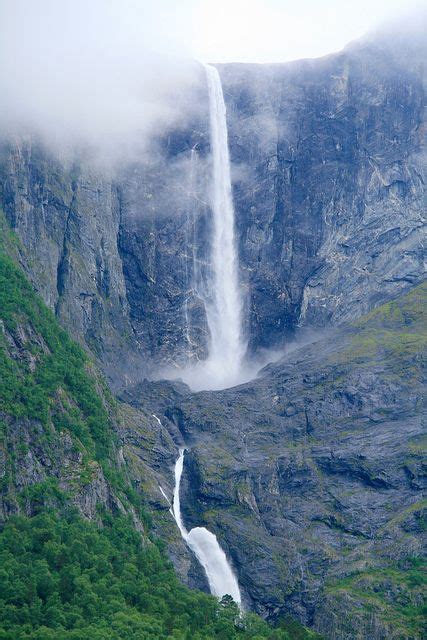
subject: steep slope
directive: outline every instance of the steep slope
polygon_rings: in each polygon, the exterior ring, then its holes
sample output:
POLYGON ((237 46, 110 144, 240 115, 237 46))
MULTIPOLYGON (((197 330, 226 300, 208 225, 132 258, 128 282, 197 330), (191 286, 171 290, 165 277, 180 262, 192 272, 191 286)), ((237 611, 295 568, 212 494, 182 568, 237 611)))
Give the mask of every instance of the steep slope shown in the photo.
MULTIPOLYGON (((1 218, 0 225, 0 422, 1 426, 0 459, 1 488, 0 499, 0 637, 6 640, 109 638, 113 639, 219 638, 230 639, 270 638, 289 640, 291 636, 283 629, 273 630, 261 619, 249 614, 240 618, 235 604, 226 600, 220 604, 211 596, 183 587, 162 551, 162 545, 151 538, 149 517, 140 484, 150 479, 150 471, 140 461, 137 478, 133 477, 123 454, 125 442, 120 440, 124 417, 133 420, 134 431, 141 439, 154 437, 146 415, 118 405, 88 357, 57 323, 53 315, 34 292, 15 261, 18 255, 18 245, 1 218)), ((315 637, 303 630, 303 637, 315 637)))
POLYGON ((334 640, 422 638, 422 559, 425 546, 425 503, 422 491, 425 486, 425 369, 427 284, 422 285, 365 316, 353 326, 332 330, 307 344, 297 345, 278 363, 265 368, 255 381, 226 391, 191 394, 185 388, 161 383, 142 385, 127 397, 144 398, 144 403, 179 428, 187 447, 183 504, 187 526, 204 525, 216 533, 236 565, 243 594, 256 610, 274 619, 289 612, 334 640))
POLYGON ((110 415, 113 411, 114 404, 110 394, 83 352, 56 323, 51 313, 36 295, 8 253, 17 253, 14 241, 10 238, 2 218, 1 257, 1 411, 3 435, 5 446, 3 450, 3 491, 1 507, 2 520, 23 508, 26 513, 32 513, 36 486, 40 485, 39 499, 52 497, 54 503, 56 492, 64 489, 73 493, 83 513, 89 517, 95 517, 97 500, 111 506, 114 498, 105 474, 112 469, 109 459, 113 458, 117 440, 112 429, 110 415))

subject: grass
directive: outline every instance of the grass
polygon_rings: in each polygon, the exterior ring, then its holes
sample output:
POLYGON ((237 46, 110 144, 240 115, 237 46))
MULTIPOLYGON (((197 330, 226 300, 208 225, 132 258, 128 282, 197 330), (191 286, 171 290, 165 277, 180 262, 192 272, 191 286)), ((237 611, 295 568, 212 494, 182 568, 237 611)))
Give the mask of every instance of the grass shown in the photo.
POLYGON ((343 579, 334 581, 326 586, 326 593, 338 594, 344 592, 363 604, 367 611, 374 611, 385 622, 397 629, 401 630, 402 634, 412 633, 411 637, 421 638, 423 633, 427 611, 426 602, 427 567, 425 560, 419 558, 405 559, 405 566, 398 564, 381 569, 375 569, 359 572, 343 579))
POLYGON ((389 360, 399 368, 410 366, 420 361, 427 349, 427 320, 426 316, 427 294, 427 280, 397 299, 382 305, 357 321, 352 325, 356 332, 352 339, 351 346, 342 354, 345 360, 359 360, 374 359, 378 361, 389 360), (410 361, 415 358, 415 363, 410 361))

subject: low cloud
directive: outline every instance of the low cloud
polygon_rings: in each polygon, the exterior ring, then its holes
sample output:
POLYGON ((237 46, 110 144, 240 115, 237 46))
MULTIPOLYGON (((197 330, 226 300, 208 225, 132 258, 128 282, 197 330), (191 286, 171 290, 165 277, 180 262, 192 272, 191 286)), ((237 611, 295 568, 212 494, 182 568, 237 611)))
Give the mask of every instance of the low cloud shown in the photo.
POLYGON ((62 148, 88 147, 105 156, 119 156, 136 149, 146 148, 150 140, 166 127, 184 123, 195 107, 187 97, 200 72, 183 45, 185 41, 185 24, 178 24, 179 15, 157 6, 155 12, 150 6, 152 2, 125 0, 2 0, 0 11, 0 135, 9 137, 11 133, 38 133, 49 143, 62 148))
MULTIPOLYGON (((151 142, 170 127, 186 126, 194 117, 200 106, 194 86, 202 81, 201 68, 193 59, 195 40, 223 34, 225 27, 238 41, 244 20, 229 7, 224 15, 213 0, 204 0, 203 5, 211 8, 206 15, 196 10, 200 3, 195 0, 109 0, 0 0, 0 137, 9 137, 13 134, 36 133, 56 149, 83 149, 91 151, 104 161, 128 159, 151 150, 151 142)), ((246 120, 244 135, 256 135, 264 147, 275 139, 274 121, 265 112, 263 121, 257 116, 250 127, 246 120)), ((399 28, 422 23, 417 13, 417 19, 398 19, 399 28)), ((248 47, 254 56, 261 56, 264 39, 248 47)), ((269 23, 265 32, 270 40, 274 39, 273 24, 269 23)), ((280 14, 283 19, 287 10, 285 3, 280 14)))

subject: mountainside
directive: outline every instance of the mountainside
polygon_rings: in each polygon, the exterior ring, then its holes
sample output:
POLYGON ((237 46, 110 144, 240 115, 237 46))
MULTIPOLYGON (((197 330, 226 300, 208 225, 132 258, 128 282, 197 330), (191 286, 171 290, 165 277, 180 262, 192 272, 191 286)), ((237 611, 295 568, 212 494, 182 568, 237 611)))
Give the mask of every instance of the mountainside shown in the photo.
MULTIPOLYGON (((79 346, 71 340, 33 290, 16 263, 18 246, 0 218, 0 421, 1 429, 0 452, 0 637, 6 640, 39 640, 136 639, 202 638, 291 640, 285 626, 274 630, 258 617, 250 614, 239 617, 236 604, 184 588, 165 556, 161 542, 153 536, 144 483, 149 483, 154 471, 130 456, 130 443, 123 435, 130 422, 135 437, 148 440, 155 438, 148 415, 119 404, 112 398, 99 374, 79 346)), ((300 628, 301 637, 314 640, 315 634, 300 628)))
MULTIPOLYGON (((227 108, 231 159, 234 164, 234 193, 242 286, 246 304, 246 332, 252 350, 280 345, 300 326, 324 326, 354 318, 421 281, 425 272, 422 259, 424 150, 422 146, 423 126, 423 50, 415 49, 409 63, 404 47, 395 48, 391 42, 376 44, 365 42, 324 59, 279 65, 225 65, 220 68, 227 108)), ((201 70, 198 87, 188 99, 201 105, 199 117, 182 130, 166 132, 151 155, 110 175, 83 161, 59 160, 32 139, 4 142, 0 156, 0 196, 6 216, 28 252, 27 271, 38 291, 63 324, 98 357, 115 388, 140 379, 157 363, 182 365, 206 354, 208 332, 202 299, 209 270, 211 216, 208 201, 209 154, 208 107, 205 77, 201 70)))
POLYGON ((425 542, 425 410, 426 288, 424 284, 344 329, 331 331, 310 343, 295 348, 278 363, 263 370, 258 379, 234 389, 194 394, 166 383, 144 384, 128 395, 178 427, 189 449, 185 464, 186 492, 183 502, 187 526, 204 525, 219 534, 235 564, 244 595, 255 609, 274 618, 289 612, 331 638, 421 638, 423 573, 422 559, 425 542))
POLYGON ((209 194, 211 172, 208 97, 203 69, 188 99, 201 106, 195 119, 157 139, 150 154, 108 170, 81 154, 61 156, 33 136, 0 141, 0 527, 0 555, 5 559, 4 590, 0 590, 0 638, 133 638, 249 638, 355 640, 422 640, 425 566, 425 389, 426 307, 423 82, 424 48, 416 42, 367 39, 325 58, 278 65, 218 65, 226 103, 241 286, 245 300, 244 327, 251 357, 273 348, 276 358, 251 381, 229 389, 194 393, 181 381, 157 380, 207 356, 209 335, 204 301, 208 300, 212 222, 209 194), (181 504, 186 527, 205 526, 215 534, 236 572, 245 606, 268 620, 274 628, 256 616, 238 617, 234 603, 212 600, 202 568, 182 539, 169 508, 174 486, 174 465, 182 448, 186 448, 181 504), (23 538, 24 556, 13 540, 23 538), (186 586, 180 584, 166 556, 186 586))

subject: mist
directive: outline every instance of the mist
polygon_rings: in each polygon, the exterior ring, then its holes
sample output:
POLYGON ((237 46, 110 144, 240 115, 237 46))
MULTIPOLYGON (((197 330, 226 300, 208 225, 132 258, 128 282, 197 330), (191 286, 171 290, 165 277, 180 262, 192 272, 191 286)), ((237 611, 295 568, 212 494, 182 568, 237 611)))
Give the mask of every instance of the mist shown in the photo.
POLYGON ((198 70, 184 44, 186 39, 185 20, 180 23, 178 12, 171 14, 158 7, 153 12, 149 2, 133 2, 129 0, 60 0, 39 0, 32 2, 21 0, 2 0, 0 10, 0 136, 25 133, 38 134, 46 142, 58 148, 85 146, 106 157, 126 154, 135 149, 139 152, 147 147, 157 134, 169 127, 178 125, 191 115, 193 106, 186 96, 196 79, 198 70))
MULTIPOLYGON (((249 12, 243 10, 241 0, 230 0, 226 3, 210 0, 183 0, 179 3, 166 0, 90 0, 0 0, 0 137, 35 133, 56 150, 85 148, 104 160, 128 158, 148 150, 157 136, 169 128, 180 126, 190 121, 198 107, 192 88, 200 79, 200 67, 194 59, 231 61, 240 58, 234 48, 236 43, 243 42, 250 60, 283 60, 312 54, 312 49, 290 48, 295 2, 269 0, 265 1, 267 16, 271 17, 263 30, 259 28, 259 11, 265 17, 258 2, 251 2, 249 12), (250 26, 255 29, 253 39, 243 37, 250 26)), ((306 15, 296 40, 305 42, 303 36, 309 34, 313 42, 322 35, 336 49, 346 31, 349 15, 336 0, 325 0, 321 14, 324 23, 319 30, 319 16, 311 0, 303 0, 298 10, 306 15), (327 17, 340 7, 334 22, 327 17)), ((394 0, 388 9, 393 15, 402 2, 394 0)), ((371 16, 373 21, 386 14, 385 8, 371 16)), ((319 55, 326 52, 319 42, 319 55)), ((384 3, 379 0, 376 5, 383 7, 384 3)))

